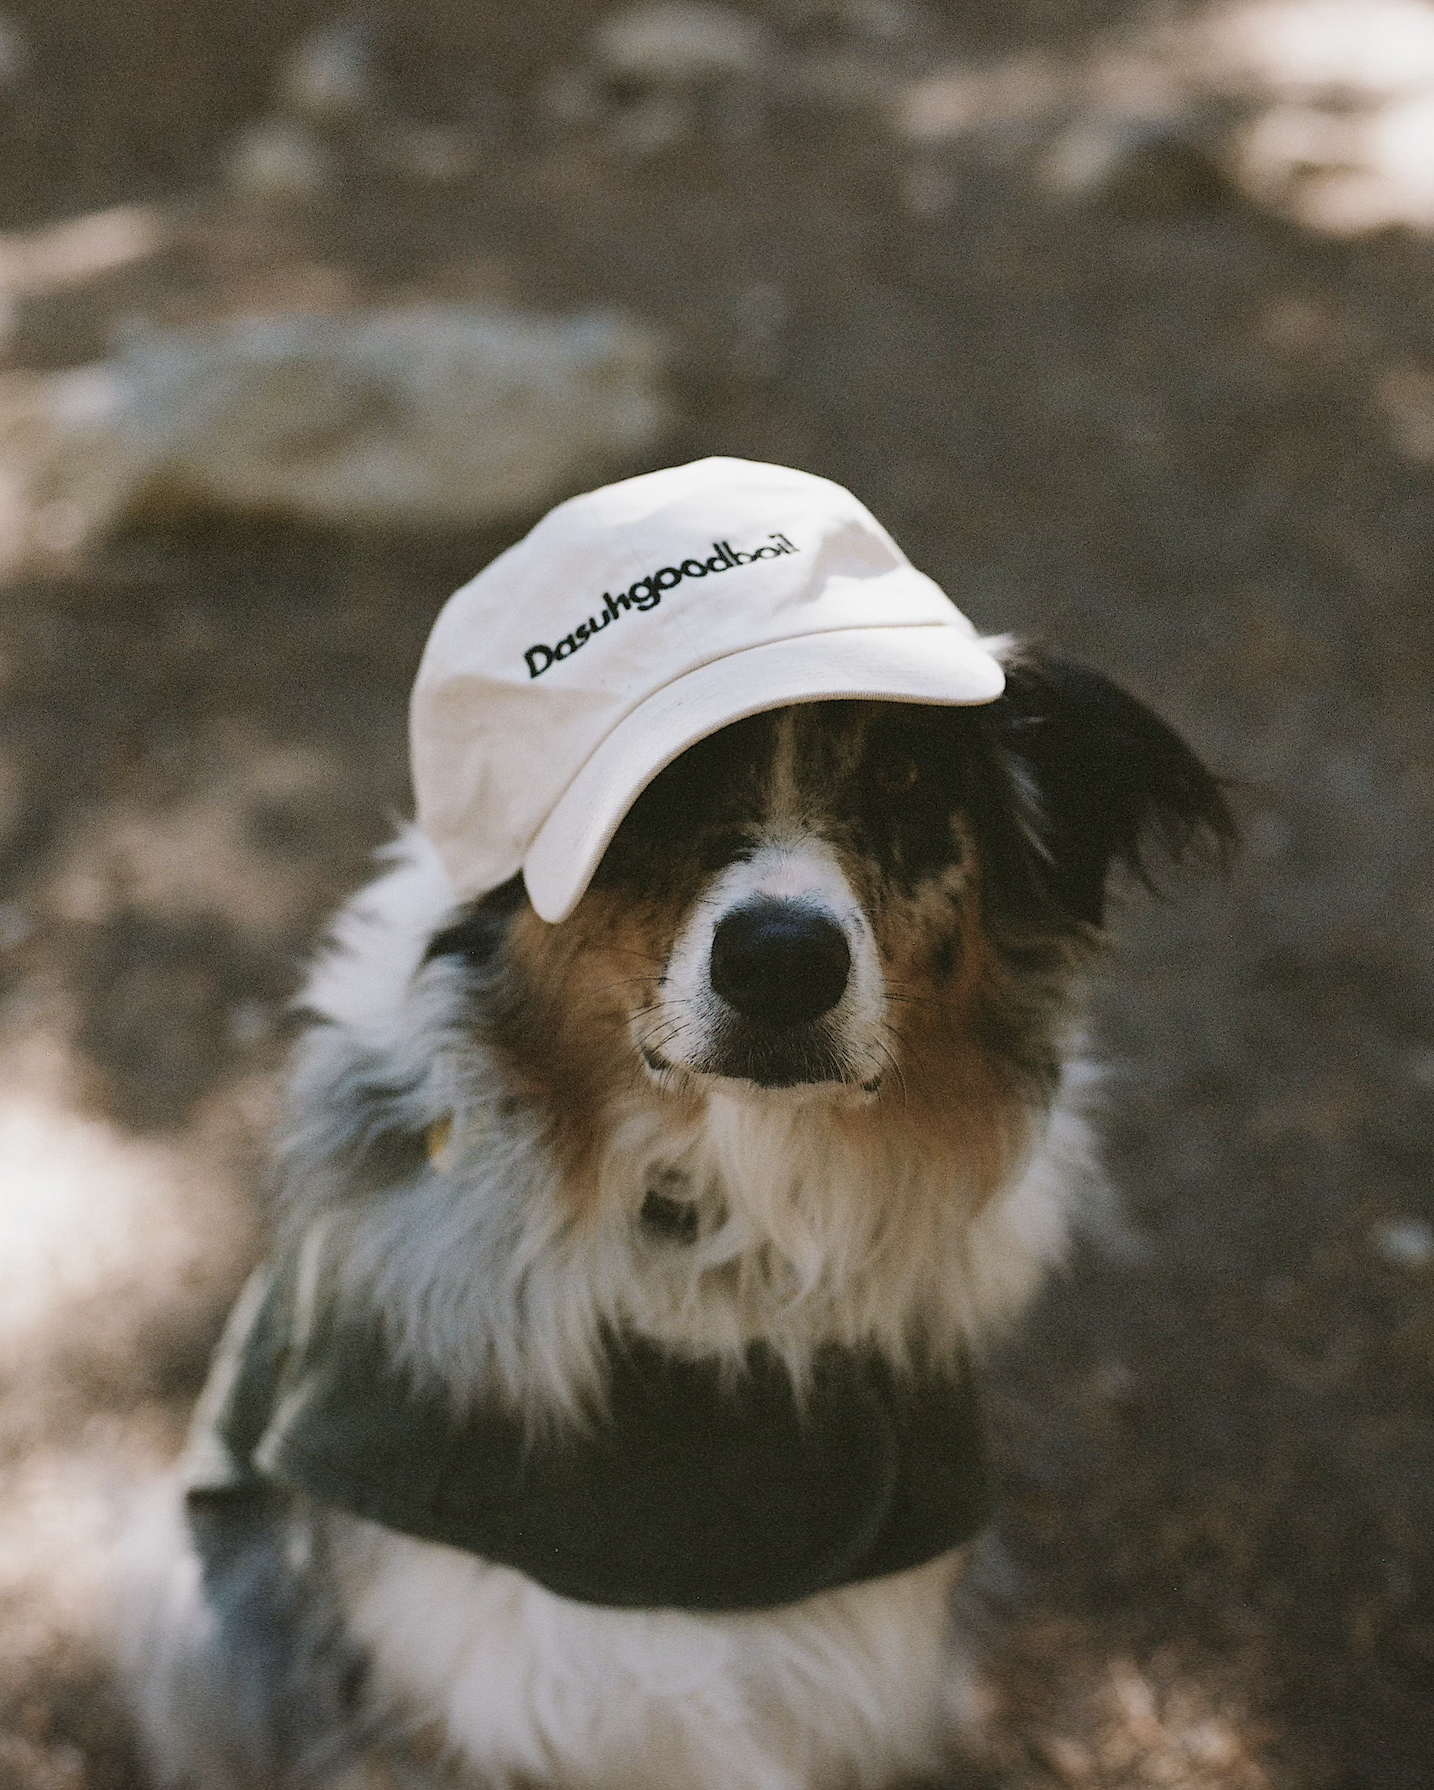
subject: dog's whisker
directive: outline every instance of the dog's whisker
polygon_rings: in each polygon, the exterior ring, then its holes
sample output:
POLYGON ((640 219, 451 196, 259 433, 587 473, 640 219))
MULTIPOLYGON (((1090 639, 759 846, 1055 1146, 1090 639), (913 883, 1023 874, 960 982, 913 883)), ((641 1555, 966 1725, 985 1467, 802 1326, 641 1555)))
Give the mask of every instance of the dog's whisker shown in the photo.
POLYGON ((671 1022, 666 1030, 659 1032, 656 1038, 649 1043, 649 1047, 660 1054, 665 1053, 684 1032, 690 1029, 690 1022, 679 1017, 671 1022))
POLYGON ((894 1076, 900 1091, 903 1107, 908 1103, 908 1091, 905 1074, 898 1057, 884 1038, 879 1037, 876 1041, 876 1048, 894 1076))

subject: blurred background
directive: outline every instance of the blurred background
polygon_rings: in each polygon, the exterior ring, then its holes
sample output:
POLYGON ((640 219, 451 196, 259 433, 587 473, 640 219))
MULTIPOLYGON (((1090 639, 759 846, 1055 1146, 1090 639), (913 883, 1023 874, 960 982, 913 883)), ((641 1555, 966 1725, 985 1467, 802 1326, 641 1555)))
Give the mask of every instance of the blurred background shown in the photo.
POLYGON ((130 1496, 172 1458, 223 1312, 262 1241, 263 1151, 294 990, 321 923, 408 807, 404 702, 428 626, 446 595, 558 498, 606 478, 712 452, 794 463, 848 483, 983 627, 1027 631, 1115 676, 1169 717, 1238 789, 1248 844, 1231 879, 1183 879, 1169 905, 1125 904, 1093 1026, 1109 1075, 1110 1177, 1123 1205, 988 1379, 1012 1603, 980 1710, 984 1750, 961 1784, 1424 1790, 1434 1781, 1434 1187, 1434 1033, 1428 932, 1434 915, 1434 5, 1428 0, 713 0, 625 7, 602 0, 439 0, 344 13, 327 0, 0 0, 0 1790, 138 1790, 142 1782, 106 1668, 111 1536, 130 1496))

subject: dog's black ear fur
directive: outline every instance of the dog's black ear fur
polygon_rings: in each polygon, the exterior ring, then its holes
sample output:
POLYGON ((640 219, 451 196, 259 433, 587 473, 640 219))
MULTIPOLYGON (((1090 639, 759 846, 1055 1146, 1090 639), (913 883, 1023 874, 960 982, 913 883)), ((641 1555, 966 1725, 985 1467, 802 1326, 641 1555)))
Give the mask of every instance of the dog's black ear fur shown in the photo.
POLYGON ((1148 889, 1156 889, 1149 858, 1156 851, 1174 862, 1202 856, 1224 862, 1236 842, 1236 826, 1220 783, 1168 725, 1149 708, 1096 671, 1059 658, 1023 648, 1006 662, 1007 690, 991 710, 1004 742, 1032 787, 1049 888, 1066 912, 1097 927, 1103 922, 1107 881, 1111 868, 1120 864, 1148 889))
POLYGON ((424 964, 445 957, 462 957, 474 968, 487 968, 501 949, 512 919, 527 903, 526 889, 520 873, 465 907, 458 918, 435 934, 429 942, 423 958, 424 964))

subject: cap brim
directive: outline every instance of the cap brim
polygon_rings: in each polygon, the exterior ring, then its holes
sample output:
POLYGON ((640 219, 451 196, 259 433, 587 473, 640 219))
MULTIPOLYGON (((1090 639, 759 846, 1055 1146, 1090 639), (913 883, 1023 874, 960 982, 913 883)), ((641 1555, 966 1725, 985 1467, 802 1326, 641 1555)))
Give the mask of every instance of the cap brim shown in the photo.
POLYGON ((685 749, 737 720, 792 703, 865 698, 951 706, 984 704, 1001 696, 1005 679, 999 662, 965 628, 934 624, 845 630, 762 644, 705 664, 666 685, 626 716, 588 759, 537 832, 522 869, 535 911, 549 923, 564 920, 579 901, 614 833, 642 790, 685 749))

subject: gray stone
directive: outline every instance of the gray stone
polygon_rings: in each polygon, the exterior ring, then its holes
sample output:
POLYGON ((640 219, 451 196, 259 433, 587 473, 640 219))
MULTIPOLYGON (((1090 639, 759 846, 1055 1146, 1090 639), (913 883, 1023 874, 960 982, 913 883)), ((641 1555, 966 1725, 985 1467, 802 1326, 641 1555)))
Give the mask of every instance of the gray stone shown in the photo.
POLYGON ((0 86, 14 86, 30 71, 31 57, 27 42, 18 25, 8 15, 0 14, 0 86))
POLYGON ((623 10, 602 22, 593 33, 579 62, 555 71, 543 98, 549 118, 564 128, 598 128, 614 146, 642 156, 705 135, 748 137, 760 130, 780 59, 775 39, 762 22, 722 5, 693 0, 661 0, 623 10))
POLYGON ((281 110, 319 124, 329 125, 363 118, 379 110, 382 96, 374 67, 374 28, 370 20, 352 15, 332 21, 300 40, 287 54, 278 73, 275 93, 281 110))
POLYGON ((720 5, 673 0, 668 3, 636 6, 607 19, 593 37, 594 60, 613 75, 683 86, 724 78, 758 78, 773 51, 768 32, 758 21, 720 5))
POLYGON ((1370 1232, 1370 1241, 1376 1253, 1390 1265, 1416 1272, 1434 1265, 1434 1228, 1422 1220, 1407 1218, 1387 1221, 1374 1225, 1370 1232))
POLYGON ((647 330, 598 315, 558 321, 476 308, 418 306, 328 316, 264 315, 195 329, 136 334, 112 360, 52 375, 13 374, 0 381, 0 536, 15 557, 90 546, 118 524, 196 506, 369 526, 472 526, 525 516, 643 453, 668 420, 659 345, 647 330))

